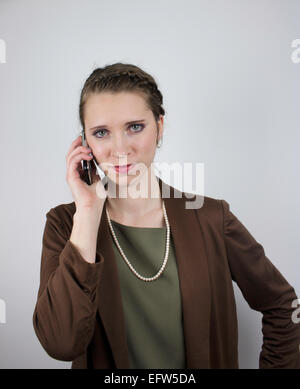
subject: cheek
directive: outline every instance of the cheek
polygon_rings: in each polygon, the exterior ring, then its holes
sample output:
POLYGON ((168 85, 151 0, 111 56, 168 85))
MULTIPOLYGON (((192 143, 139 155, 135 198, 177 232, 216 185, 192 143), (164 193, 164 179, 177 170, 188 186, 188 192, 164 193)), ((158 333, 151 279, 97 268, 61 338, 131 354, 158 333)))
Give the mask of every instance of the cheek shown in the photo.
POLYGON ((93 153, 99 163, 103 162, 107 162, 109 159, 109 149, 107 146, 103 145, 99 145, 100 141, 99 143, 95 143, 94 147, 92 147, 93 153))
POLYGON ((145 155, 152 154, 155 147, 155 137, 151 134, 147 134, 147 136, 145 136, 141 137, 134 142, 134 148, 140 153, 144 153, 145 155))

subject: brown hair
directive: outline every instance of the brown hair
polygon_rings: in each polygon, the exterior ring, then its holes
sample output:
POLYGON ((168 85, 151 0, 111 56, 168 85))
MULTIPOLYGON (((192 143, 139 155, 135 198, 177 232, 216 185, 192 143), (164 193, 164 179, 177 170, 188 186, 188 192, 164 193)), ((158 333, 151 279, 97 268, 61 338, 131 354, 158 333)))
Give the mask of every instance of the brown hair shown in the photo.
POLYGON ((160 115, 165 115, 165 111, 163 107, 163 97, 157 86, 156 82, 152 76, 137 66, 130 64, 126 64, 118 62, 104 67, 95 69, 86 80, 81 93, 79 107, 79 117, 83 130, 84 128, 84 109, 86 101, 91 94, 105 92, 115 93, 124 91, 128 91, 141 93, 145 100, 148 107, 153 113, 156 123, 159 121, 160 115))

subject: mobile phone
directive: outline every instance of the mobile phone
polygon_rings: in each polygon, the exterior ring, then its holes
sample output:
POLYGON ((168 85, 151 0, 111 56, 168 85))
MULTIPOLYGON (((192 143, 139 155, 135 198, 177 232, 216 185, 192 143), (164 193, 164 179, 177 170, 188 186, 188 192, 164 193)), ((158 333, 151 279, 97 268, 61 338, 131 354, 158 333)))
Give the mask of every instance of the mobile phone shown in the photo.
MULTIPOLYGON (((96 174, 98 174, 104 186, 107 184, 107 177, 103 171, 100 167, 94 156, 93 155, 93 159, 89 161, 85 160, 81 160, 83 172, 83 180, 89 185, 93 184, 92 183, 92 160, 94 164, 96 169, 96 174)), ((88 147, 87 140, 86 142, 85 132, 83 128, 81 131, 82 146, 88 147)))
MULTIPOLYGON (((82 160, 81 163, 82 163, 83 175, 83 180, 89 185, 93 184, 92 183, 91 163, 91 161, 82 160)), ((84 130, 81 130, 82 147, 83 146, 88 146, 86 141, 85 132, 84 130)))

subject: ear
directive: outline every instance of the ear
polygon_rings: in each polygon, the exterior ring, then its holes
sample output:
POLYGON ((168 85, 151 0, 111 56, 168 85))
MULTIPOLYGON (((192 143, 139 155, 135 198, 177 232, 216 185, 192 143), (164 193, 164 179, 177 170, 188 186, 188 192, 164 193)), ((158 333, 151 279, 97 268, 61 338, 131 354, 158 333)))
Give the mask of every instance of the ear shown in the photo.
POLYGON ((158 140, 162 138, 163 134, 164 127, 163 129, 164 121, 164 116, 162 115, 160 115, 160 117, 157 123, 158 125, 159 130, 158 133, 158 140))

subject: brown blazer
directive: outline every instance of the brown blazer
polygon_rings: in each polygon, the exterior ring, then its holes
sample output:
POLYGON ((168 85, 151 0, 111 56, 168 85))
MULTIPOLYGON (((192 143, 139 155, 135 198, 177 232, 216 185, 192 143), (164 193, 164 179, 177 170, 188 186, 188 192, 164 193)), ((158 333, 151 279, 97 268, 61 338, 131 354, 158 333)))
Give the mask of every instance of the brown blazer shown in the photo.
MULTIPOLYGON (((193 198, 159 180, 160 188, 170 192, 170 197, 163 197, 175 246, 182 302, 187 368, 198 369, 238 369, 238 332, 236 308, 232 280, 237 283, 250 308, 263 314, 262 321, 263 343, 259 358, 258 368, 300 368, 300 324, 295 324, 291 319, 293 311, 291 304, 297 297, 293 288, 265 255, 263 248, 229 209, 227 201, 199 195, 193 198), (197 199, 203 202, 199 208, 187 210, 186 204, 197 199)), ((43 237, 39 290, 33 317, 34 330, 42 346, 51 357, 64 361, 72 361, 72 369, 87 368, 101 369, 108 368, 129 369, 129 361, 119 277, 105 210, 105 203, 99 228, 95 263, 87 263, 69 239, 72 230, 73 216, 76 208, 73 202, 56 206, 48 211, 43 237)))

